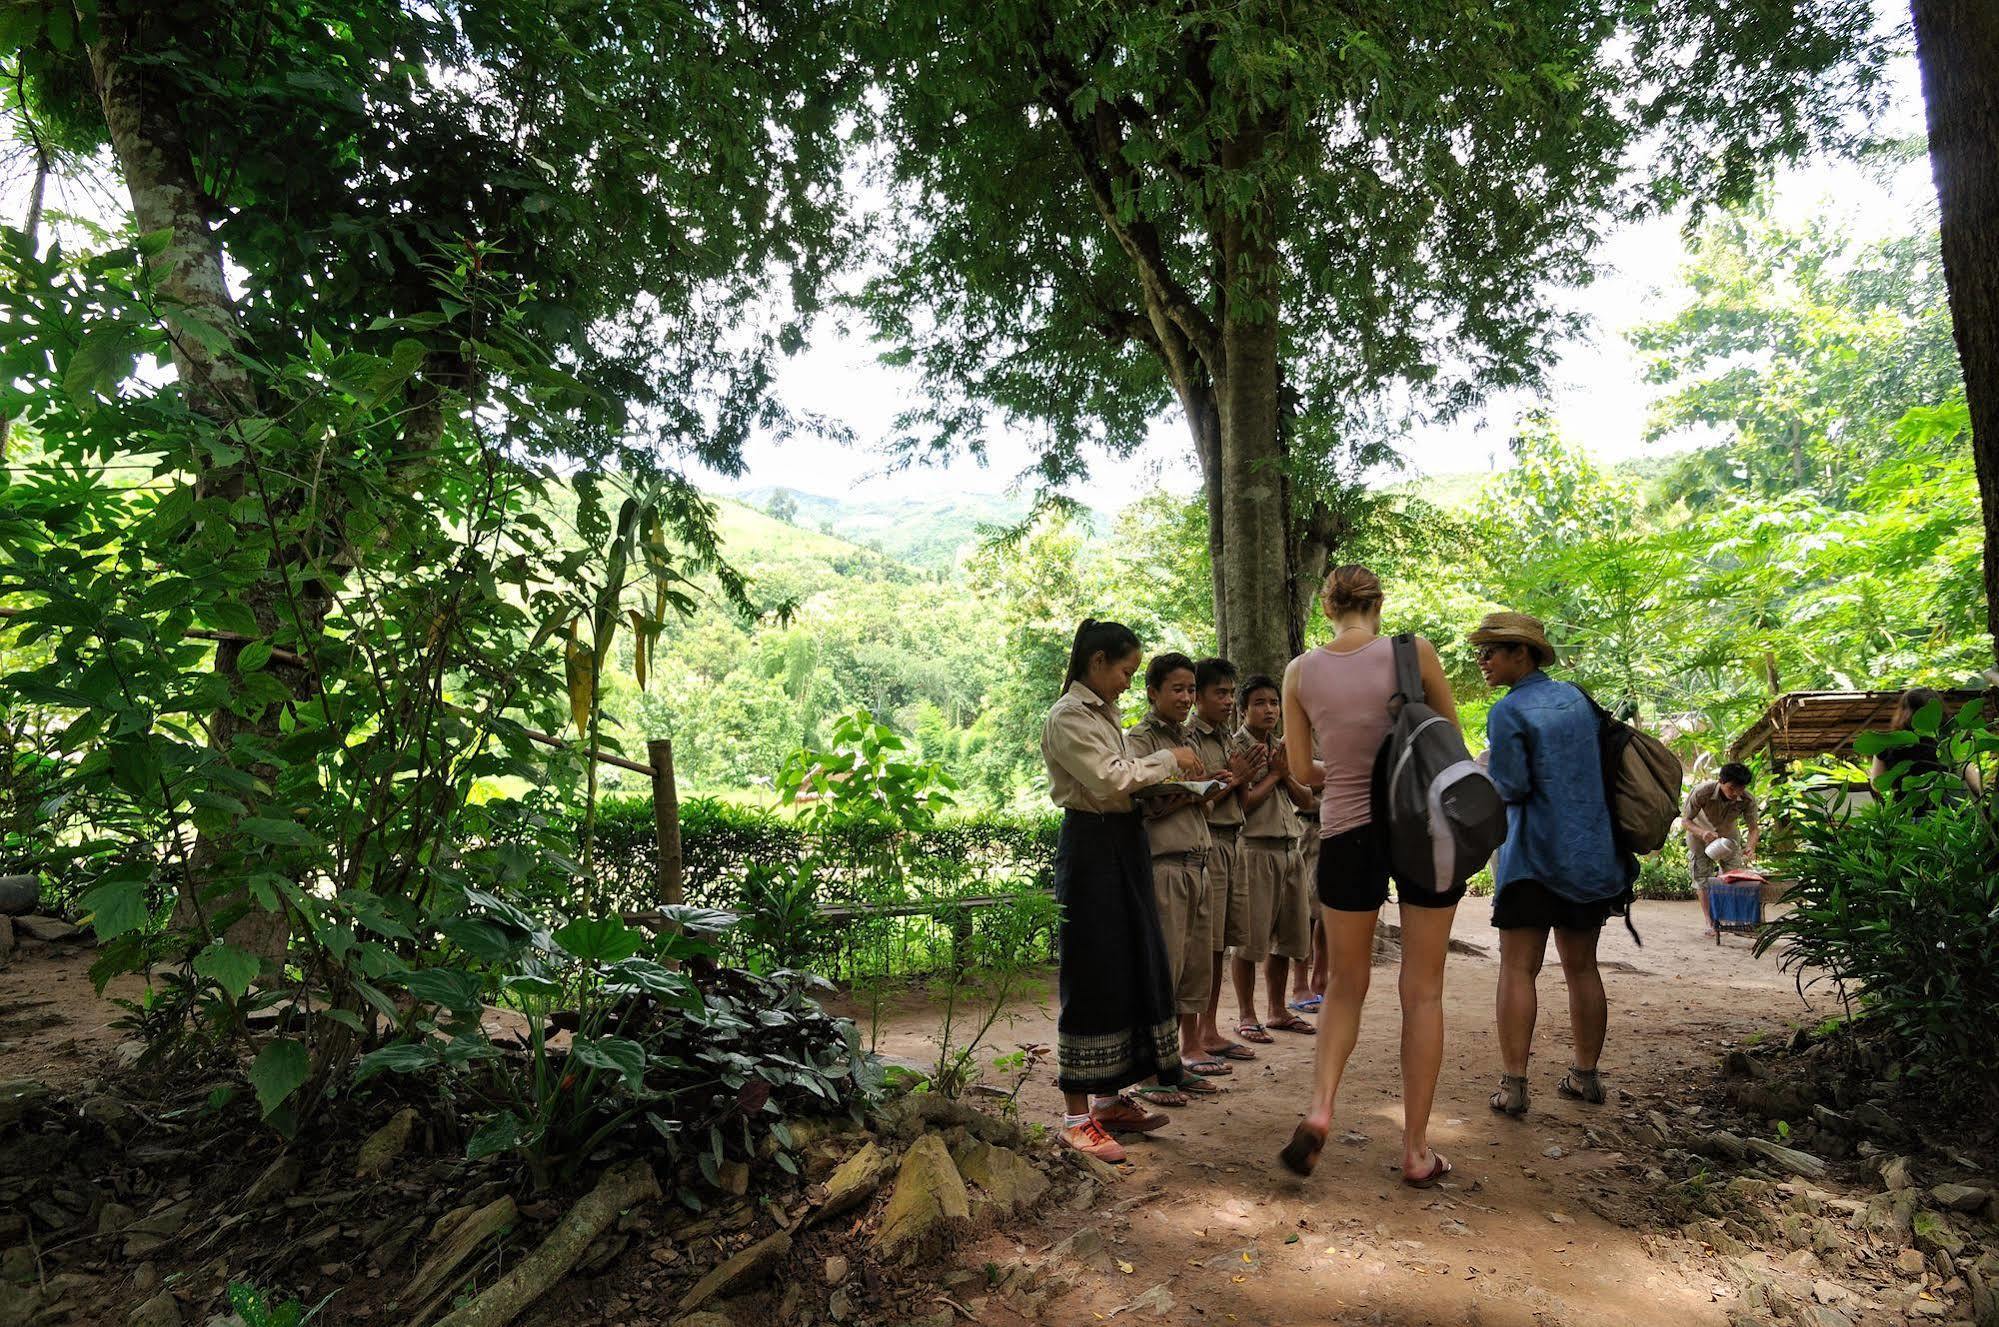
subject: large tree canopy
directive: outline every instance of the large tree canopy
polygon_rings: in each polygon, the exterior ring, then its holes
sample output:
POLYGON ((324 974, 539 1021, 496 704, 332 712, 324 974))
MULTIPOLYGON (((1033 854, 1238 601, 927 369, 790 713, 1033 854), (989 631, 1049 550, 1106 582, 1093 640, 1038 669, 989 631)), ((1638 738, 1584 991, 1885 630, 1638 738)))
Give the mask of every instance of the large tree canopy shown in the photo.
POLYGON ((1804 487, 1837 501, 1894 449, 1894 430, 1910 406, 1946 401, 1962 387, 1934 231, 1926 228, 1863 244, 1854 242, 1843 217, 1829 216, 1787 226, 1759 205, 1719 215, 1701 229, 1682 276, 1691 298, 1669 317, 1639 326, 1631 339, 1646 358, 1646 377, 1669 390, 1654 405, 1648 435, 1655 439, 1703 426, 1725 430, 1726 445, 1702 449, 1685 458, 1672 486, 1676 497, 1711 498, 1746 489, 1766 497, 1804 487))
MULTIPOLYGON (((689 455, 731 473, 750 430, 787 425, 768 390, 777 358, 798 345, 838 249, 841 59, 813 5, 492 0, 436 6, 385 0, 264 6, 217 0, 32 0, 0 17, 0 42, 14 54, 9 109, 29 139, 108 146, 147 262, 146 280, 78 345, 64 335, 62 258, 15 250, 22 290, 49 283, 9 312, 23 322, 0 394, 0 416, 24 416, 62 467, 152 465, 185 489, 190 539, 239 548, 225 612, 238 626, 213 655, 225 696, 206 735, 228 771, 276 781, 273 747, 300 702, 336 685, 312 647, 354 605, 370 550, 396 546, 384 515, 400 496, 442 500, 434 466, 465 453, 535 454, 651 476, 645 521, 621 513, 613 546, 658 568, 667 532, 740 599, 741 584, 720 565, 710 507, 674 468, 689 455), (145 394, 129 376, 141 351, 172 360, 179 400, 160 399, 149 429, 107 427, 89 404, 48 399, 51 376, 79 397, 145 394), (355 394, 370 424, 294 433, 299 386, 355 394), (399 395, 398 409, 378 415, 378 392, 349 378, 362 365, 399 395), (535 409, 507 409, 494 391, 531 386, 535 409), (268 539, 233 537, 257 520, 268 539)), ((194 916, 232 829, 206 826, 181 898, 194 916)), ((619 622, 614 585, 591 617, 598 657, 619 622)), ((586 502, 577 523, 590 543, 612 542, 604 510, 586 502)), ((273 963, 283 956, 283 934, 239 937, 273 963)), ((593 689, 571 646, 571 688, 593 689)), ((244 923, 283 924, 275 908, 244 923)))
POLYGON ((1163 407, 1176 403, 1189 425, 1208 491, 1221 645, 1251 667, 1272 667, 1295 641, 1301 551, 1296 537, 1316 533, 1310 476, 1351 470, 1324 464, 1358 440, 1378 441, 1382 413, 1457 409, 1492 388, 1531 384, 1571 322, 1553 292, 1588 278, 1591 249, 1608 225, 1633 209, 1745 194, 1768 162, 1841 135, 1875 92, 1880 54, 1866 0, 1467 3, 1439 0, 1338 6, 1293 3, 1100 5, 907 0, 883 7, 867 50, 877 87, 883 270, 863 298, 891 358, 921 370, 932 399, 909 415, 905 446, 918 453, 982 447, 990 417, 1041 431, 1047 479, 1075 476, 1092 446, 1129 450, 1163 407))
MULTIPOLYGON (((268 352, 319 337, 367 351, 409 334, 379 321, 439 311, 439 265, 478 244, 528 293, 525 328, 584 383, 560 437, 541 440, 576 458, 599 458, 623 446, 626 465, 685 453, 732 472, 747 432, 786 423, 767 390, 776 357, 797 346, 837 247, 841 60, 815 5, 484 3, 426 6, 387 0, 254 6, 211 0, 83 5, 79 21, 67 1, 11 8, 0 32, 23 74, 9 108, 26 129, 51 118, 69 143, 92 133, 114 150, 143 227, 174 220, 242 275, 229 297, 241 334, 268 352), (171 192, 141 199, 150 180, 171 192)), ((428 369, 450 385, 456 338, 439 335, 428 369)))

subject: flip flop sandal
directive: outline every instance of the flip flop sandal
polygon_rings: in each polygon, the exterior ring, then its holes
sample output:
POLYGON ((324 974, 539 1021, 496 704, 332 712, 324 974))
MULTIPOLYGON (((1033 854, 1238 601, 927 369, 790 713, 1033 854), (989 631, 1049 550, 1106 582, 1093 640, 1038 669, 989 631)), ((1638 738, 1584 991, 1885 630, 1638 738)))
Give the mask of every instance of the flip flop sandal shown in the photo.
POLYGON ((1257 1058, 1256 1054, 1247 1047, 1235 1042, 1230 1042, 1219 1048, 1210 1048, 1210 1054, 1226 1060, 1243 1061, 1252 1061, 1257 1058))
POLYGON ((1183 1088, 1169 1088, 1162 1085, 1149 1085, 1131 1089, 1128 1094, 1145 1107, 1183 1108, 1191 1103, 1183 1088))
POLYGON ((1270 1044, 1275 1040, 1268 1033, 1262 1023, 1242 1023, 1237 1026, 1237 1035, 1249 1042, 1260 1045, 1270 1044))
POLYGON ((1313 1013, 1319 1011, 1323 1005, 1323 997, 1317 994, 1289 1003, 1288 1008, 1299 1013, 1313 1013))
POLYGON ((1183 1062, 1183 1069, 1189 1073, 1204 1077, 1228 1076, 1234 1072, 1231 1066, 1220 1060, 1214 1059, 1196 1059, 1183 1062))
POLYGON ((1516 1118, 1524 1116, 1529 1108, 1529 1097, 1526 1077, 1502 1074, 1501 1088, 1490 1097, 1489 1104, 1494 1111, 1516 1118))
POLYGON ((1190 1072, 1184 1073, 1178 1090, 1191 1097, 1206 1097, 1219 1095, 1221 1090, 1200 1074, 1190 1072))
POLYGON ((1273 1021, 1266 1025, 1269 1030, 1308 1035, 1313 1035, 1317 1032, 1314 1025, 1296 1017, 1288 1016, 1282 1019, 1273 1021))
POLYGON ((1444 1154, 1432 1150, 1434 1165, 1426 1175, 1419 1177, 1411 1177, 1405 1173, 1402 1182, 1405 1186, 1418 1189, 1430 1189, 1445 1177, 1452 1173, 1454 1168, 1444 1154))
POLYGON ((1280 1154, 1279 1161, 1285 1168, 1302 1177, 1311 1175, 1326 1141, 1326 1133, 1312 1131, 1302 1120, 1295 1128, 1292 1137, 1280 1154))
POLYGON ((1592 1104, 1603 1104, 1606 1100, 1606 1094, 1599 1070, 1584 1070, 1572 1065, 1557 1086, 1558 1094, 1566 1098, 1583 1101, 1592 1104))

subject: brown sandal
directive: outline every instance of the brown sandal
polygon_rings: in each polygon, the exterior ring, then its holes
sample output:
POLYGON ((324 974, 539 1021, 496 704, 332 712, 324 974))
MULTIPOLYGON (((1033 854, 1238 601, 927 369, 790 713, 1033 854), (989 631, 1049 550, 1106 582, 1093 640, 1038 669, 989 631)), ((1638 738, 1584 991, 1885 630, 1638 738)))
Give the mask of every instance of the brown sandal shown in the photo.
POLYGON ((1263 1026, 1270 1031, 1287 1032, 1308 1035, 1315 1035, 1316 1029, 1312 1023, 1295 1016, 1288 1015, 1283 1018, 1269 1022, 1263 1026))
POLYGON ((1435 1163, 1426 1175, 1419 1177, 1412 1177, 1405 1172, 1401 1182, 1408 1187, 1419 1189, 1428 1189, 1433 1187, 1446 1176, 1452 1173, 1454 1168, 1444 1154, 1431 1149, 1431 1153, 1435 1163))
POLYGON ((1327 1132, 1315 1132, 1302 1121, 1295 1127, 1292 1137, 1280 1154, 1280 1162, 1285 1168, 1302 1177, 1310 1176, 1326 1142, 1327 1132))

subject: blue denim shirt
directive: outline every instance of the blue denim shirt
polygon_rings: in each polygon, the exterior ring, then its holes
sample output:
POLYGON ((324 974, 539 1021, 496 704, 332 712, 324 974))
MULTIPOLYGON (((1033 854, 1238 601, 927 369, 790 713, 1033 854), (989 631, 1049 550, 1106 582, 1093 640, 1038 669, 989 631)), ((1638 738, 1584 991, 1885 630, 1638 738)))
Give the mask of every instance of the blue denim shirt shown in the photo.
POLYGON ((1499 851, 1495 875, 1496 893, 1515 880, 1535 879, 1563 898, 1582 903, 1620 896, 1635 877, 1635 860, 1616 851, 1603 785, 1596 716, 1581 690, 1536 670, 1518 682, 1488 713, 1489 773, 1508 809, 1508 836, 1499 851))

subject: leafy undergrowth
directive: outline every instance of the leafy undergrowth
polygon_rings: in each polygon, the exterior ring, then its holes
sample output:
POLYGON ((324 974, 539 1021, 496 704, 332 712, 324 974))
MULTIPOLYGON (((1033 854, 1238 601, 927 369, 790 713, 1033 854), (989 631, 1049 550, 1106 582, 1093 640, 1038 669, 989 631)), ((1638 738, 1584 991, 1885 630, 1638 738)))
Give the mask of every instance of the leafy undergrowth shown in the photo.
MULTIPOLYGON (((815 1052, 851 1033, 801 995, 789 1002, 750 975, 717 968, 699 976, 708 1030, 654 1034, 631 1017, 604 1033, 628 1034, 648 1047, 650 1110, 678 1094, 692 1111, 712 1109, 723 1090, 688 1091, 699 1066, 724 1063, 748 1076, 704 1133, 709 1147, 680 1148, 640 1110, 560 1173, 542 1171, 520 1147, 475 1154, 494 1117, 464 1076, 441 1068, 375 1076, 325 1105, 288 1141, 273 1133, 244 1094, 219 1098, 202 1078, 140 1068, 141 1044, 129 1041, 101 1076, 60 1095, 19 1079, 0 1089, 0 1242, 6 1251, 0 1322, 121 1324, 145 1304, 170 1302, 185 1323, 234 1314, 248 1327, 264 1322, 428 1323, 475 1299, 542 1244, 604 1173, 637 1159, 655 1174, 662 1196, 627 1210, 519 1322, 675 1321, 692 1286, 733 1255, 783 1237, 782 1256, 736 1293, 735 1308, 808 1292, 868 1321, 920 1321, 935 1311, 937 1243, 922 1244, 919 1258, 892 1256, 874 1244, 896 1159, 918 1136, 941 1134, 953 1148, 996 1137, 1063 1186, 1091 1183, 1083 1169, 1013 1124, 937 1097, 834 1092, 826 1111, 808 1109, 819 1090, 798 1084, 815 1052), (880 1160, 836 1219, 822 1219, 835 1169, 865 1150, 880 1160), (851 1270, 835 1285, 825 1274, 829 1259, 851 1270)), ((569 1056, 566 1033, 542 1046, 558 1072, 569 1056)), ((986 1203, 987 1223, 1011 1212, 986 1203)))

